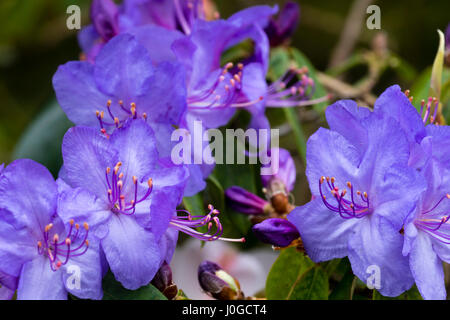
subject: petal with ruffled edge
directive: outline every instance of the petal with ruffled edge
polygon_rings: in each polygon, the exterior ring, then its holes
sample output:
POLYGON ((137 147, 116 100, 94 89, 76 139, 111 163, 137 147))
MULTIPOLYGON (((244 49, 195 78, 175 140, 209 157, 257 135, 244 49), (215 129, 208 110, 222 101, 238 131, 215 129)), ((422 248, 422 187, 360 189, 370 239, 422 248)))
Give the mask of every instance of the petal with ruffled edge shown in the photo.
POLYGON ((161 263, 160 249, 152 233, 139 226, 133 217, 122 215, 118 215, 109 220, 108 224, 109 228, 109 233, 101 242, 106 258, 115 277, 124 287, 130 290, 135 290, 142 286, 147 285, 152 279, 156 273, 161 263))
POLYGON ((155 74, 149 78, 148 89, 147 94, 138 97, 136 101, 137 107, 140 114, 144 112, 147 114, 147 122, 152 123, 157 122, 162 123, 166 123, 170 126, 179 125, 182 118, 187 110, 186 76, 183 68, 179 63, 162 62, 155 67, 155 74))
POLYGON ((367 130, 361 122, 361 120, 370 116, 370 110, 363 107, 358 107, 356 103, 352 100, 340 100, 326 108, 326 116, 328 124, 331 130, 338 132, 356 147, 362 157, 367 148, 368 142, 368 135, 367 130))
POLYGON ((67 295, 62 278, 61 270, 57 271, 52 271, 49 264, 49 260, 45 256, 40 256, 28 262, 24 265, 20 276, 17 294, 18 300, 67 300, 67 295))
POLYGON ((59 104, 70 120, 77 125, 82 125, 92 127, 99 127, 99 123, 96 114, 96 110, 107 112, 106 107, 109 96, 101 92, 97 87, 94 77, 94 66, 88 62, 72 61, 60 66, 59 66, 52 80, 54 90, 59 104))
POLYGON ((92 128, 80 127, 75 127, 68 130, 64 137, 62 145, 62 151, 64 163, 64 178, 66 183, 75 188, 78 187, 83 188, 107 202, 107 193, 108 187, 106 177, 106 168, 115 166, 118 161, 117 154, 112 148, 109 139, 105 138, 98 130, 92 128))
POLYGON ((43 231, 45 227, 51 220, 52 215, 56 213, 57 186, 51 174, 43 165, 28 159, 20 159, 13 162, 5 168, 0 177, 0 210, 2 210, 2 219, 19 228, 26 226, 33 232, 38 232, 43 231))
POLYGON ((127 32, 132 34, 148 51, 152 61, 156 64, 166 61, 176 61, 176 56, 171 46, 178 40, 188 38, 183 34, 176 30, 168 30, 168 29, 152 25, 148 25, 132 29, 127 32))
POLYGON ((407 134, 407 138, 410 143, 418 142, 419 144, 426 134, 424 124, 419 114, 398 85, 393 85, 385 90, 377 99, 374 106, 374 112, 378 113, 380 112, 396 120, 400 126, 407 134))
POLYGON ((394 297, 411 288, 414 282, 409 266, 408 259, 402 255, 403 235, 386 220, 382 217, 373 215, 368 217, 364 217, 359 225, 359 228, 349 237, 349 253, 348 255, 354 274, 365 283, 369 283, 374 286, 381 285, 376 289, 384 296, 394 297))
POLYGON ((410 267, 420 293, 424 299, 431 300, 446 300, 446 293, 443 267, 442 262, 434 252, 431 239, 424 232, 419 232, 415 240, 412 245, 412 249, 409 256, 410 267))
POLYGON ((154 68, 148 52, 132 35, 126 34, 122 34, 115 37, 104 46, 97 57, 95 63, 94 76, 97 84, 101 91, 119 100, 123 100, 125 106, 129 106, 137 96, 145 94, 148 90, 148 80, 154 73, 154 68))
POLYGON ((336 258, 341 258, 347 256, 348 252, 348 242, 349 238, 360 221, 359 219, 344 219, 340 217, 339 213, 334 212, 327 209, 322 201, 319 197, 306 204, 306 205, 295 208, 287 217, 290 222, 295 225, 299 232, 305 248, 308 255, 313 261, 318 262, 330 260, 336 258))
POLYGON ((168 29, 176 29, 177 25, 176 20, 174 5, 173 1, 164 1, 142 0, 128 0, 123 2, 124 15, 131 20, 132 20, 135 25, 142 25, 155 24, 168 29))
POLYGON ((450 167, 450 154, 448 151, 450 147, 450 127, 446 126, 430 124, 426 127, 427 135, 431 137, 431 143, 432 157, 443 164, 446 168, 450 167))
POLYGON ((307 164, 306 173, 312 194, 320 197, 319 186, 319 181, 322 176, 336 177, 336 185, 340 188, 346 186, 347 181, 354 181, 357 173, 357 168, 360 160, 358 150, 351 143, 338 133, 322 128, 321 128, 309 138, 307 144, 307 164))
POLYGON ((413 209, 420 195, 426 189, 426 184, 423 178, 415 169, 408 167, 410 152, 409 144, 403 131, 399 126, 398 122, 384 115, 376 114, 372 114, 371 118, 367 118, 363 121, 368 131, 368 147, 359 167, 359 173, 360 179, 363 184, 360 188, 366 188, 360 191, 366 191, 369 196, 370 205, 374 210, 374 214, 381 215, 390 221, 400 231, 406 217, 413 209))
POLYGON ((65 223, 66 225, 72 219, 80 225, 85 222, 89 225, 91 234, 92 234, 101 240, 107 233, 107 228, 106 224, 107 220, 111 218, 112 212, 109 207, 109 203, 100 198, 97 197, 85 189, 79 188, 72 188, 66 184, 60 179, 57 180, 59 190, 58 203, 58 214, 65 223), (83 211, 79 209, 83 207, 83 211))
POLYGON ((260 5, 258 6, 253 6, 242 10, 232 15, 228 20, 228 21, 233 23, 242 27, 243 26, 251 24, 256 24, 263 29, 268 23, 271 16, 275 15, 278 11, 278 6, 276 5, 272 7, 264 5, 260 5))
MULTIPOLYGON (((0 220, 0 270, 12 276, 19 276, 22 268, 22 265, 38 256, 37 242, 42 234, 37 237, 40 232, 38 227, 37 230, 30 229, 26 227, 15 227, 4 221, 0 220), (29 233, 36 232, 36 237, 29 233)), ((0 218, 4 216, 4 211, 0 210, 0 218)))

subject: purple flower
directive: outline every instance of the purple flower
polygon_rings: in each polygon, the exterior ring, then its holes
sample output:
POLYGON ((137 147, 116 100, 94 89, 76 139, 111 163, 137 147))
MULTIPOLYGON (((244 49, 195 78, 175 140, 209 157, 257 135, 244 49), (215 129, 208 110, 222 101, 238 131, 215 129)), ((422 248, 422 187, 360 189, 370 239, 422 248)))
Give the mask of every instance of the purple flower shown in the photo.
POLYGON ((5 288, 13 291, 17 288, 17 299, 67 299, 68 292, 84 299, 102 299, 101 277, 102 279, 101 260, 98 250, 98 245, 91 237, 88 224, 83 222, 78 212, 73 211, 66 225, 57 214, 57 185, 48 170, 41 165, 30 160, 16 160, 4 169, 0 178, 0 244, 0 281, 5 287, 0 290, 5 294, 5 288))
POLYGON ((152 123, 152 128, 159 131, 160 145, 165 146, 170 139, 170 125, 179 125, 186 108, 186 98, 183 69, 172 63, 160 63, 155 67, 145 48, 136 41, 134 37, 126 34, 115 37, 100 51, 94 65, 87 62, 71 61, 59 67, 53 78, 53 84, 58 101, 70 120, 77 125, 102 128, 106 132, 110 132, 115 128, 120 127, 128 118, 143 119, 152 123))
MULTIPOLYGON (((64 137, 62 148, 64 163, 59 182, 61 191, 59 199, 60 215, 64 218, 69 217, 75 212, 79 212, 91 226, 94 234, 100 241, 107 261, 116 278, 127 288, 133 290, 149 283, 167 255, 173 254, 173 249, 167 229, 177 206, 180 202, 187 175, 186 169, 182 166, 175 166, 159 156, 155 144, 155 137, 150 127, 142 120, 129 120, 107 138, 101 135, 97 129, 82 127, 76 127, 69 130, 64 137)), ((176 243, 176 235, 171 236, 176 243)))
POLYGON ((270 218, 272 219, 267 219, 260 223, 253 226, 252 230, 256 236, 260 241, 280 247, 285 247, 292 243, 292 241, 300 237, 299 233, 294 225, 288 221, 284 219, 280 218, 270 218))
POLYGON ((90 225, 94 234, 99 240, 109 266, 117 279, 124 287, 133 290, 149 283, 163 262, 171 259, 177 239, 177 231, 181 231, 199 239, 206 241, 221 239, 223 229, 217 216, 218 211, 211 207, 207 216, 194 216, 186 211, 187 215, 177 216, 176 207, 181 201, 188 174, 187 167, 174 165, 166 158, 160 158, 155 143, 155 136, 149 125, 143 120, 136 119, 127 121, 107 138, 93 128, 77 127, 70 129, 65 135, 62 147, 64 163, 59 182, 60 186, 59 210, 62 217, 68 217, 77 211, 90 225), (208 226, 207 233, 200 233, 194 229, 203 226, 208 226), (211 234, 214 226, 217 232, 211 234))
POLYGON ((264 214, 266 208, 269 204, 269 202, 246 190, 238 186, 232 186, 225 191, 225 194, 230 205, 233 209, 241 213, 252 215, 264 214))
MULTIPOLYGON (((433 145, 438 145, 445 141, 445 137, 446 133, 445 129, 440 130, 436 128, 435 124, 437 117, 438 100, 434 98, 429 98, 426 100, 422 100, 420 114, 412 104, 409 97, 409 90, 403 93, 397 84, 388 88, 377 100, 374 107, 375 113, 381 113, 388 117, 390 117, 397 121, 405 133, 409 142, 411 154, 410 153, 409 165, 415 168, 419 169, 424 166, 428 155, 433 145), (432 141, 429 136, 432 130, 435 137, 432 141), (438 136, 443 135, 443 137, 438 136)), ((444 161, 443 156, 440 161, 444 161)))
POLYGON ((115 3, 111 0, 93 0, 91 5, 91 9, 90 16, 93 23, 93 26, 104 42, 107 42, 119 33, 119 12, 118 8, 115 3))
POLYGON ((421 294, 424 299, 446 299, 446 293, 442 261, 450 262, 450 226, 448 213, 450 209, 450 172, 437 161, 430 160, 422 171, 427 181, 428 189, 422 193, 415 211, 410 214, 405 223, 404 231, 405 239, 403 250, 403 254, 408 256, 411 270, 418 288, 421 294))
POLYGON ((403 237, 400 233, 405 219, 414 208, 419 195, 425 188, 424 182, 418 172, 408 166, 410 150, 408 139, 398 122, 380 113, 372 113, 367 109, 357 107, 354 102, 342 100, 329 107, 326 114, 331 130, 321 128, 309 138, 307 145, 307 166, 306 173, 314 199, 306 205, 297 208, 288 215, 288 220, 294 224, 299 231, 306 250, 311 259, 317 262, 348 256, 354 273, 365 282, 370 274, 371 266, 376 266, 381 272, 381 284, 380 293, 386 296, 396 296, 410 288, 413 282, 407 259, 402 255, 403 237))
POLYGON ((179 61, 184 63, 188 72, 188 103, 189 115, 204 122, 208 128, 216 128, 227 123, 233 115, 237 108, 252 107, 248 110, 255 113, 261 109, 261 100, 267 89, 265 78, 268 66, 269 52, 269 45, 267 37, 261 28, 267 23, 270 16, 276 12, 277 8, 271 8, 267 6, 257 6, 239 12, 225 20, 205 21, 197 19, 192 26, 192 31, 189 36, 174 41, 172 47, 179 61), (229 63, 221 64, 221 57, 227 49, 248 39, 252 40, 254 44, 254 50, 251 56, 237 64, 229 63))
POLYGON ((289 1, 285 5, 280 12, 277 17, 272 17, 268 25, 265 29, 265 31, 269 38, 271 46, 277 46, 282 44, 292 36, 296 29, 298 25, 300 16, 300 7, 296 2, 289 1))

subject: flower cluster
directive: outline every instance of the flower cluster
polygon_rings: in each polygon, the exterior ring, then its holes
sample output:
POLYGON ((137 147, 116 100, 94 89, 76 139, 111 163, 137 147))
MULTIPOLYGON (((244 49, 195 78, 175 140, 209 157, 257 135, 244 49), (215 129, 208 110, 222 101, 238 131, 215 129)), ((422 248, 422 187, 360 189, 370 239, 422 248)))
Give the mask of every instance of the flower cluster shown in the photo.
POLYGON ((450 207, 449 160, 447 145, 450 132, 449 127, 436 123, 438 103, 433 97, 423 102, 420 114, 411 103, 408 90, 404 94, 398 86, 391 86, 377 100, 373 111, 357 106, 355 102, 347 100, 339 101, 327 108, 326 115, 330 129, 320 129, 308 139, 306 175, 314 198, 305 205, 294 209, 286 218, 298 228, 307 254, 316 262, 348 256, 355 275, 366 282, 371 275, 370 271, 374 266, 380 269, 380 281, 379 292, 386 296, 396 296, 409 289, 415 282, 424 299, 446 299, 442 261, 450 262, 450 225, 448 211, 450 207))
POLYGON ((111 0, 93 0, 91 7, 91 24, 79 32, 79 42, 83 52, 80 61, 71 61, 59 67, 52 80, 58 103, 75 126, 65 134, 62 146, 63 165, 55 181, 46 168, 31 160, 18 160, 0 169, 0 298, 11 299, 16 291, 18 299, 66 299, 69 293, 81 298, 102 299, 102 278, 109 269, 125 288, 133 290, 150 283, 160 269, 161 275, 173 256, 179 231, 204 241, 224 240, 241 241, 222 237, 223 229, 218 216, 219 212, 210 205, 207 215, 195 215, 177 208, 184 196, 194 195, 205 188, 205 179, 213 169, 212 165, 174 164, 169 156, 172 148, 171 134, 175 128, 191 129, 194 121, 200 120, 206 128, 217 128, 227 123, 238 109, 245 108, 253 115, 251 127, 269 127, 264 111, 266 106, 280 107, 306 105, 314 90, 314 83, 306 69, 290 69, 278 82, 266 84, 270 45, 274 38, 287 39, 298 20, 298 10, 296 6, 281 14, 292 17, 287 25, 271 17, 278 11, 278 7, 258 6, 241 11, 226 19, 221 19, 208 1, 179 0, 125 0, 119 6, 111 0), (237 61, 221 61, 227 50, 246 41, 252 41, 253 52, 237 61))

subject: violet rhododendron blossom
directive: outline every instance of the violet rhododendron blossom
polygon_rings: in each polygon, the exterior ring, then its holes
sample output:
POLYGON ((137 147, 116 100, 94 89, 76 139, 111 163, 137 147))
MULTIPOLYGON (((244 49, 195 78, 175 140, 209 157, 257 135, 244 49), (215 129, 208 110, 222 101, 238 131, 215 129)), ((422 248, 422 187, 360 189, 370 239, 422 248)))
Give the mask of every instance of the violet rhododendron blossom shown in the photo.
POLYGON ((101 129, 108 133, 121 126, 128 119, 143 119, 151 124, 152 128, 160 133, 158 137, 162 140, 159 151, 162 152, 163 146, 167 147, 167 141, 170 141, 170 127, 179 125, 186 108, 186 91, 184 83, 185 75, 183 69, 179 65, 172 63, 160 63, 155 67, 145 48, 131 35, 125 34, 114 38, 101 50, 94 64, 83 61, 71 61, 59 67, 53 78, 53 84, 58 101, 70 120, 77 125, 87 126, 101 129))
POLYGON ((288 220, 298 228, 306 251, 313 261, 318 262, 348 256, 354 273, 365 282, 370 275, 367 271, 370 266, 376 265, 382 273, 380 293, 387 296, 396 296, 411 287, 414 281, 409 269, 408 260, 402 255, 403 237, 400 232, 406 217, 415 207, 420 194, 425 188, 425 183, 419 173, 408 165, 410 150, 408 139, 398 123, 391 118, 364 108, 357 107, 355 103, 348 101, 340 101, 328 108, 327 114, 330 130, 321 128, 309 138, 307 146, 307 166, 306 173, 314 199, 306 205, 297 208, 288 215, 288 220))
POLYGON ((424 299, 446 299, 446 294, 443 265, 442 262, 450 263, 450 225, 449 221, 450 217, 448 214, 450 209, 450 171, 437 161, 430 159, 425 166, 422 172, 427 182, 427 189, 422 194, 419 200, 416 208, 408 217, 405 222, 404 232, 405 238, 403 250, 403 254, 409 258, 410 267, 419 291, 424 299))
POLYGON ((2 298, 11 298, 13 293, 17 288, 17 298, 28 300, 67 299, 68 293, 84 299, 101 299, 103 294, 101 283, 102 278, 101 259, 98 245, 93 238, 90 232, 89 226, 82 218, 79 211, 73 211, 65 224, 58 214, 57 203, 58 192, 56 183, 51 175, 45 167, 31 160, 24 159, 15 161, 5 168, 0 177, 0 278, 2 298), (78 281, 78 285, 71 285, 70 277, 76 268, 83 275, 73 281, 78 281))
MULTIPOLYGON (((60 181, 61 191, 59 199, 60 216, 68 219, 74 212, 78 212, 90 224, 93 233, 99 240, 109 266, 117 279, 128 289, 136 289, 150 282, 163 261, 166 260, 165 252, 169 245, 165 236, 168 227, 174 220, 176 206, 180 203, 188 173, 184 166, 175 166, 158 155, 154 133, 144 120, 130 120, 106 138, 96 129, 84 127, 77 127, 70 129, 64 138, 62 147, 64 163, 60 181)), ((173 248, 168 251, 173 254, 173 248)))

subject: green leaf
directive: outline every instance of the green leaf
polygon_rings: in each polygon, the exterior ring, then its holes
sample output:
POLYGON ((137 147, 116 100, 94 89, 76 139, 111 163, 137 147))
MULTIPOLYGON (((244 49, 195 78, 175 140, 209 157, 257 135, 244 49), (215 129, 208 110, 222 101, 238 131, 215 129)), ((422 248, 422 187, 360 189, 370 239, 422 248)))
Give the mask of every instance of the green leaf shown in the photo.
POLYGON ((203 212, 205 210, 202 197, 201 198, 201 193, 197 193, 196 195, 189 197, 184 197, 183 200, 183 205, 185 209, 192 213, 196 213, 199 214, 203 212))
POLYGON ((304 300, 328 299, 328 279, 325 273, 321 267, 317 265, 302 253, 298 252, 295 247, 282 250, 282 251, 272 267, 269 273, 266 283, 266 289, 267 299, 272 300, 304 300))
POLYGON ((444 48, 445 44, 445 40, 444 35, 442 31, 438 30, 439 38, 440 40, 438 50, 433 64, 431 77, 430 90, 429 95, 436 97, 440 100, 441 87, 442 77, 442 73, 444 62, 444 58, 445 50, 444 48))
POLYGON ((103 280, 103 291, 104 293, 103 300, 168 300, 157 288, 150 284, 133 291, 125 289, 120 283, 116 281, 112 273, 108 271, 108 273, 103 280))
POLYGON ((34 160, 46 166, 55 177, 57 175, 62 164, 61 146, 63 137, 66 132, 73 124, 67 118, 65 114, 59 106, 54 100, 34 121, 23 134, 15 148, 13 155, 13 159, 26 158, 34 160))
POLYGON ((342 259, 341 264, 345 271, 343 276, 332 291, 329 296, 329 300, 348 300, 352 298, 352 290, 353 282, 355 277, 353 273, 348 259, 342 259))
POLYGON ((377 290, 373 290, 373 293, 372 300, 423 300, 415 284, 411 289, 396 297, 386 297, 381 295, 377 290))

